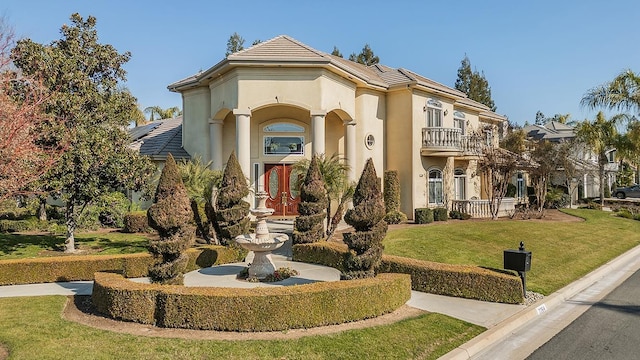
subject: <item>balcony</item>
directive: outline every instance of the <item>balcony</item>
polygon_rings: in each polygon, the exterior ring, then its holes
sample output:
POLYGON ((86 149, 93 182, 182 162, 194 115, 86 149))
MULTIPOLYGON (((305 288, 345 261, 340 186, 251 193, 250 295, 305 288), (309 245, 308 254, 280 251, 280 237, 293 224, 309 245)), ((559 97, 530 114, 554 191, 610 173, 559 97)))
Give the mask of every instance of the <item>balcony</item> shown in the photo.
POLYGON ((421 154, 435 156, 451 156, 478 155, 480 152, 480 139, 470 137, 462 134, 462 130, 458 128, 428 127, 422 129, 422 143, 421 154))

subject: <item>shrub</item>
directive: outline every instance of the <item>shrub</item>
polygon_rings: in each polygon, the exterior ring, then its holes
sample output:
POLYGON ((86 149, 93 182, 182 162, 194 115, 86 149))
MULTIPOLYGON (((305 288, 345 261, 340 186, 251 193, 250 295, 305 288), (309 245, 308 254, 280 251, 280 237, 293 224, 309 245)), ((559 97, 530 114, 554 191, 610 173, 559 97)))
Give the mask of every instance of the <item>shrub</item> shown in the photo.
POLYGON ((154 198, 154 203, 148 210, 147 215, 150 226, 158 232, 159 239, 150 241, 149 251, 154 255, 155 263, 148 271, 152 281, 167 284, 182 284, 184 274, 187 266, 188 258, 184 253, 186 249, 190 247, 195 235, 195 228, 190 222, 192 216, 190 201, 173 157, 170 153, 163 168, 154 198))
MULTIPOLYGON (((454 265, 438 263, 387 255, 383 255, 378 272, 390 272, 411 274, 413 290, 443 295, 462 297, 486 301, 509 303, 522 303, 522 284, 519 277, 507 272, 466 265, 454 265)), ((342 259, 348 257, 349 250, 344 244, 327 242, 313 244, 295 245, 293 249, 293 260, 329 266, 342 270, 339 265, 342 259)))
POLYGON ((448 219, 448 212, 446 208, 442 207, 438 207, 433 210, 433 215, 434 221, 447 221, 448 219))
POLYGON ((230 331, 281 331, 297 328, 307 328, 355 321, 377 316, 394 311, 410 299, 411 278, 404 274, 382 274, 374 278, 349 281, 320 282, 290 287, 268 287, 248 289, 204 287, 161 286, 154 284, 142 284, 124 280, 121 275, 109 273, 96 273, 92 300, 98 312, 114 318, 165 327, 230 331), (274 311, 274 304, 278 305, 278 311, 274 311))
POLYGON ((462 212, 455 210, 453 210, 449 212, 449 216, 452 220, 453 219, 467 220, 471 218, 471 215, 467 213, 462 212))
POLYGON ((123 193, 119 192, 113 192, 101 195, 92 201, 84 210, 78 219, 77 224, 78 228, 86 230, 95 230, 101 227, 107 227, 122 228, 124 224, 124 217, 128 210, 129 205, 129 201, 123 193))
POLYGON ((399 224, 407 221, 407 216, 403 213, 399 211, 391 211, 386 214, 383 220, 389 224, 399 224))
MULTIPOLYGON (((72 281, 93 280, 94 272, 117 272, 126 277, 143 277, 148 275, 149 268, 154 260, 150 253, 139 253, 137 254, 107 255, 80 255, 21 259, 0 260, 0 285, 9 285, 39 283, 47 283, 59 281, 72 281)), ((247 251, 234 247, 227 247, 211 245, 189 249, 185 252, 188 258, 186 270, 190 271, 219 264, 232 263, 242 260, 246 256, 247 251)))
POLYGON ((415 214, 414 218, 414 222, 417 224, 426 224, 431 223, 434 221, 434 217, 433 212, 431 209, 427 208, 416 208, 414 212, 415 214))
POLYGON ((229 245, 233 243, 236 236, 248 233, 249 229, 249 220, 248 216, 250 204, 242 199, 250 193, 247 183, 247 180, 234 153, 232 151, 225 167, 219 190, 217 194, 215 211, 216 225, 220 232, 219 237, 222 244, 229 245))
POLYGON ((384 172, 384 196, 385 210, 386 214, 384 219, 389 224, 397 224, 407 220, 406 215, 400 212, 400 187, 397 170, 390 170, 384 172))
POLYGON ((621 209, 615 214, 619 217, 630 219, 634 219, 634 215, 627 209, 621 209))
POLYGON ((49 226, 49 222, 40 220, 34 216, 30 216, 19 220, 10 220, 6 219, 0 220, 0 232, 3 233, 19 232, 38 231, 47 231, 49 226))
POLYGON ((379 265, 383 249, 382 241, 385 237, 388 225, 384 220, 385 212, 380 186, 380 180, 377 176, 372 159, 368 158, 354 193, 353 200, 353 208, 347 211, 344 218, 346 223, 352 226, 356 231, 343 234, 343 240, 351 251, 345 266, 347 271, 343 274, 343 278, 347 279, 371 277, 375 276, 375 268, 379 265))
POLYGON ((562 188, 550 188, 546 194, 545 203, 545 207, 555 209, 563 208, 567 207, 570 203, 570 195, 566 194, 562 188))
POLYGON ((292 238, 293 244, 312 243, 320 240, 324 238, 324 219, 326 218, 327 196, 325 185, 319 168, 317 156, 314 155, 308 169, 303 183, 300 189, 300 195, 301 201, 298 207, 299 215, 295 220, 292 238))
POLYGON ((146 211, 137 211, 135 212, 131 212, 125 215, 124 220, 123 232, 130 233, 140 233, 147 232, 151 229, 149 225, 146 211))

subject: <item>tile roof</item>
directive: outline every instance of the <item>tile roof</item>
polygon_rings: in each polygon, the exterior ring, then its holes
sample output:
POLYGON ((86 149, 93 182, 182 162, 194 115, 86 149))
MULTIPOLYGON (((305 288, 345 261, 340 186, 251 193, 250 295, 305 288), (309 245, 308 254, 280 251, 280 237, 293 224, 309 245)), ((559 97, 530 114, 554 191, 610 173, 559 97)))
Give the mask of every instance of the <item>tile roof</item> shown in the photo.
POLYGON ((367 66, 317 50, 305 44, 286 35, 281 35, 230 55, 225 59, 207 70, 178 81, 168 86, 170 91, 179 91, 183 88, 205 85, 214 73, 223 73, 236 66, 251 64, 285 63, 300 65, 318 65, 339 70, 348 74, 371 86, 387 89, 391 87, 405 85, 414 85, 421 86, 452 97, 456 99, 456 103, 473 108, 489 117, 498 120, 505 120, 504 116, 491 112, 489 108, 484 105, 470 99, 462 92, 427 78, 407 69, 401 68, 394 68, 379 64, 367 66))
POLYGON ((132 143, 128 146, 133 149, 137 150, 143 155, 149 156, 155 160, 165 160, 170 152, 176 160, 185 159, 190 159, 191 157, 187 151, 182 147, 182 117, 180 116, 172 119, 160 120, 142 126, 133 128, 128 131, 132 139, 132 143))

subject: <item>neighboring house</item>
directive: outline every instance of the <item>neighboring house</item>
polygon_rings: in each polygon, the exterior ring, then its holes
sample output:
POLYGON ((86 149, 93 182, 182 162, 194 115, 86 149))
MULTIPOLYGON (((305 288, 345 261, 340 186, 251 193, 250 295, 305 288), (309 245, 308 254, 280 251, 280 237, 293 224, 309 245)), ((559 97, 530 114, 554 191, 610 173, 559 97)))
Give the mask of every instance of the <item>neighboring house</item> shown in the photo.
MULTIPOLYGON (((574 181, 580 188, 580 197, 585 198, 592 198, 600 196, 599 188, 598 161, 598 156, 584 146, 577 145, 576 150, 572 159, 576 169, 576 176, 574 181)), ((522 129, 529 138, 537 140, 547 140, 553 142, 557 142, 573 140, 576 138, 576 128, 553 120, 543 125, 529 125, 522 129)), ((618 165, 615 159, 615 149, 611 149, 606 152, 610 163, 605 165, 605 186, 611 187, 615 182, 618 169, 618 165)), ((552 183, 555 185, 566 185, 567 181, 566 176, 560 170, 553 176, 552 183)), ((574 202, 580 199, 576 191, 572 196, 574 202)))
MULTIPOLYGON (((175 118, 153 121, 147 124, 129 129, 128 133, 132 141, 128 147, 139 151, 141 155, 149 156, 157 166, 159 175, 169 153, 178 161, 191 159, 190 155, 182 146, 182 117, 180 116, 175 118)), ((141 194, 133 192, 128 194, 129 198, 134 202, 139 204, 143 208, 148 208, 151 204, 150 200, 141 200, 141 194)))
POLYGON ((227 57, 210 68, 167 86, 170 90, 181 94, 183 103, 182 143, 187 154, 200 155, 205 162, 211 160, 213 169, 222 169, 231 152, 235 151, 241 167, 253 189, 268 191, 267 205, 275 209, 275 215, 296 215, 299 198, 298 185, 301 175, 293 173, 292 164, 313 154, 339 154, 351 168, 348 177, 356 181, 367 159, 372 157, 379 177, 386 170, 398 170, 401 188, 401 210, 411 219, 415 208, 450 205, 454 202, 485 198, 476 172, 480 146, 477 133, 488 146, 498 146, 498 132, 507 118, 491 111, 484 105, 469 99, 464 93, 428 79, 409 70, 379 65, 366 66, 316 50, 288 36, 279 36, 227 57))

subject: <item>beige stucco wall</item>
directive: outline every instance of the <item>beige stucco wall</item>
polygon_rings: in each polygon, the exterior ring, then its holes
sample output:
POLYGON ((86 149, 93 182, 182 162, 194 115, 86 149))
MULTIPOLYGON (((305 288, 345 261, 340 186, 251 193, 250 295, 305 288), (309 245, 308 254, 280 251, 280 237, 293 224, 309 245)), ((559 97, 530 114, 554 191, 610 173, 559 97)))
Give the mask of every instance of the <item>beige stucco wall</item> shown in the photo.
POLYGON ((209 141, 209 122, 211 109, 210 106, 210 94, 208 88, 199 88, 183 92, 183 147, 191 155, 199 154, 205 163, 211 160, 209 141))
POLYGON ((421 129, 422 125, 414 124, 412 110, 412 94, 411 90, 403 89, 387 93, 387 103, 388 117, 386 123, 385 145, 386 149, 385 160, 387 170, 397 170, 401 189, 400 194, 400 204, 401 210, 411 218, 413 217, 413 209, 415 205, 414 195, 416 195, 416 191, 413 187, 413 180, 415 171, 413 159, 420 156, 419 152, 421 140, 421 135, 415 137, 415 132, 418 127, 421 129))
POLYGON ((384 138, 386 111, 385 97, 382 93, 363 89, 358 89, 356 97, 356 153, 357 151, 355 172, 358 179, 368 158, 372 157, 378 177, 382 178, 384 166, 384 153, 385 149, 384 138), (376 143, 369 149, 365 144, 365 139, 369 134, 373 135, 376 143))

